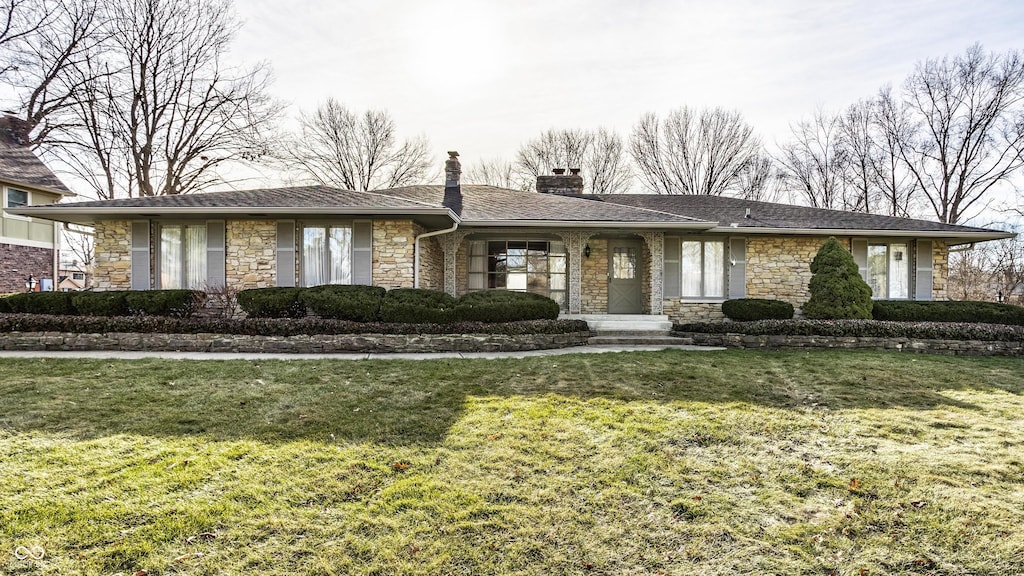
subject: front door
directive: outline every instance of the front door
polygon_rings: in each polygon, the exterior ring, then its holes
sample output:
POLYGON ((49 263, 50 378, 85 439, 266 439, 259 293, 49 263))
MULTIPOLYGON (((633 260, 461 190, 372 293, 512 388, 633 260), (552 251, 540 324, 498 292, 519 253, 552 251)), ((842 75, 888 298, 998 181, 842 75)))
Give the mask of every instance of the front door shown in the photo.
POLYGON ((641 246, 640 241, 611 239, 609 243, 608 304, 608 312, 614 314, 642 314, 642 291, 641 246))

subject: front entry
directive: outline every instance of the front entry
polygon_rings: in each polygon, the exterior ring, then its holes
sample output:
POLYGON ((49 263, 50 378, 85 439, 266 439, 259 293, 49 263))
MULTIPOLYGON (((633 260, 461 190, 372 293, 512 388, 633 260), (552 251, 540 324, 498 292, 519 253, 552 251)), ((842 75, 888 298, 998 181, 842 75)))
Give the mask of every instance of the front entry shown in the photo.
POLYGON ((638 240, 618 239, 610 239, 609 243, 608 302, 608 314, 640 314, 643 310, 641 256, 641 244, 638 240))

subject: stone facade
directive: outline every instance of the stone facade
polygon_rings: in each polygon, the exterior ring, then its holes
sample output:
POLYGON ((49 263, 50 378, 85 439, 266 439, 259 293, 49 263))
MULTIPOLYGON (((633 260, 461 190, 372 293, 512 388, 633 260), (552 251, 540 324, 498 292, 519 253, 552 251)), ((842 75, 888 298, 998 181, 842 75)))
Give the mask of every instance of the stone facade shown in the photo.
POLYGON ((225 261, 227 286, 239 290, 276 286, 276 256, 277 222, 273 220, 228 220, 226 226, 225 261))
MULTIPOLYGON (((746 239, 746 297, 784 300, 800 308, 810 297, 808 286, 811 276, 810 263, 827 238, 823 237, 791 236, 753 236, 746 239)), ((840 241, 849 249, 849 239, 841 238, 840 241)))
MULTIPOLYGON (((442 236, 425 238, 420 241, 420 287, 426 289, 444 291, 444 253, 438 238, 442 236)), ((417 234, 423 233, 423 229, 418 226, 417 234)))
POLYGON ((372 227, 372 243, 373 255, 372 284, 388 289, 414 287, 414 242, 418 227, 410 220, 374 220, 372 227))
POLYGON ((949 254, 948 245, 943 241, 937 240, 933 242, 933 285, 932 300, 948 300, 948 258, 949 254))
POLYGON ((605 314, 608 310, 608 240, 600 238, 590 238, 587 242, 591 249, 591 257, 582 259, 581 292, 581 314, 605 314))
POLYGON ((724 320, 725 316, 721 308, 721 301, 709 302, 683 301, 676 299, 665 299, 663 306, 663 313, 668 316, 671 321, 678 323, 714 321, 724 320))
POLYGON ((27 290, 26 283, 30 275, 38 280, 42 278, 52 278, 54 271, 54 250, 49 248, 33 247, 0 243, 0 270, 4 270, 4 274, 0 275, 0 293, 23 292, 27 290))
POLYGON ((90 287, 100 290, 128 290, 131 286, 131 221, 100 221, 95 223, 94 230, 94 254, 93 273, 90 287))

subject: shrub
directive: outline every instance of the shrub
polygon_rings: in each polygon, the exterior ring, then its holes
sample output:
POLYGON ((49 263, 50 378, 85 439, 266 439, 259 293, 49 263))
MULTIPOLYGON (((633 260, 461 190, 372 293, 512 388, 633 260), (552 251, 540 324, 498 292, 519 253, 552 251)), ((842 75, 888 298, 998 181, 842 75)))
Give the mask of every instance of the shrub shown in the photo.
POLYGON ((750 321, 770 319, 791 319, 794 314, 794 307, 790 303, 778 300, 745 298, 728 300, 722 303, 722 310, 725 315, 732 320, 739 321, 750 321))
POLYGON ((74 314, 74 309, 71 298, 71 293, 63 292, 28 292, 13 294, 6 298, 12 312, 34 314, 69 315, 74 314))
POLYGON ((8 302, 6 297, 0 297, 0 313, 11 313, 12 311, 10 304, 8 302))
POLYGON ((251 289, 240 291, 237 296, 237 300, 240 307, 250 318, 299 318, 306 315, 306 307, 300 299, 302 289, 287 287, 274 287, 268 288, 251 289))
POLYGON ((864 320, 765 320, 753 322, 735 323, 720 322, 677 324, 673 326, 674 333, 710 333, 714 334, 735 333, 750 335, 776 335, 856 337, 1000 341, 1019 342, 1024 340, 1024 327, 994 324, 930 322, 899 322, 864 320))
POLYGON ((875 301, 872 313, 874 320, 904 321, 961 322, 973 322, 1024 326, 1024 307, 992 302, 970 301, 908 301, 881 300, 875 301))
POLYGON ((809 284, 810 298, 803 308, 803 312, 806 317, 814 319, 870 319, 872 310, 871 289, 861 277, 857 266, 851 254, 834 237, 830 237, 816 255, 810 266, 813 275, 809 284))
POLYGON ((467 293, 457 300, 454 311, 455 316, 459 321, 508 322, 531 320, 557 319, 560 311, 558 303, 549 298, 536 294, 503 290, 487 290, 467 293))
POLYGON ((198 291, 182 289, 170 289, 166 290, 153 290, 129 291, 124 294, 130 315, 169 316, 183 318, 191 316, 201 305, 205 295, 198 291))
POLYGON ((300 292, 299 299, 314 313, 324 318, 366 322, 372 322, 379 319, 382 302, 385 296, 386 290, 380 287, 360 285, 324 285, 305 289, 300 292))
POLYGON ((433 290, 410 288, 399 288, 388 291, 384 297, 381 307, 380 317, 385 322, 422 323, 448 323, 454 320, 452 311, 455 305, 455 299, 447 293, 433 290))
POLYGON ((128 306, 125 291, 83 291, 71 293, 71 300, 76 313, 81 315, 94 316, 122 316, 128 314, 128 306))

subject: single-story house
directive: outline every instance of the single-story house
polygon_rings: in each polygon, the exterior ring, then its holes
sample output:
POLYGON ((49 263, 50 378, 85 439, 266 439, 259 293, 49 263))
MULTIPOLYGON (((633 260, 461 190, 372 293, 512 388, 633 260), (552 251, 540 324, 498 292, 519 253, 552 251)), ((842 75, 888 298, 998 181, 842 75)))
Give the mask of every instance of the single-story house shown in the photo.
POLYGON ((19 208, 20 215, 95 226, 95 262, 91 285, 97 289, 137 289, 226 286, 233 289, 330 284, 372 284, 387 288, 418 287, 443 290, 453 295, 490 288, 537 292, 557 300, 566 314, 635 314, 661 316, 677 321, 722 318, 721 302, 730 298, 750 297, 783 299, 799 307, 808 299, 809 263, 828 236, 837 236, 851 251, 876 298, 938 300, 946 298, 947 256, 952 247, 1013 236, 1007 232, 925 221, 708 196, 629 195, 583 195, 583 180, 576 170, 538 177, 536 192, 461 184, 457 153, 449 153, 445 185, 423 185, 364 192, 312 186, 70 203, 19 208))
POLYGON ((39 159, 27 145, 22 122, 11 116, 0 117, 0 213, 0 293, 17 292, 40 288, 57 277, 58 259, 61 231, 52 221, 14 213, 15 209, 27 206, 56 203, 64 197, 75 195, 39 159))

